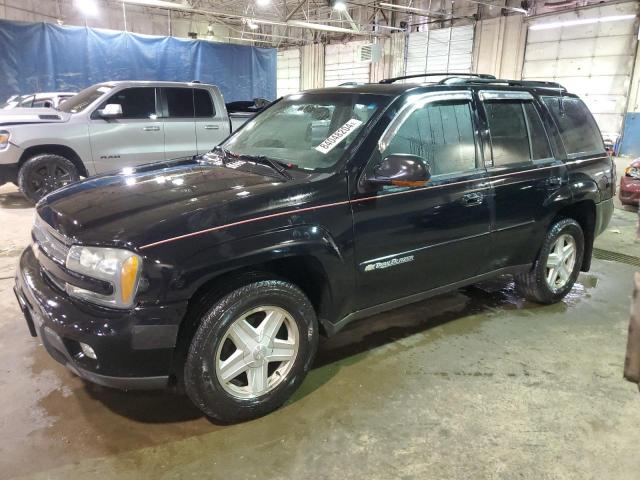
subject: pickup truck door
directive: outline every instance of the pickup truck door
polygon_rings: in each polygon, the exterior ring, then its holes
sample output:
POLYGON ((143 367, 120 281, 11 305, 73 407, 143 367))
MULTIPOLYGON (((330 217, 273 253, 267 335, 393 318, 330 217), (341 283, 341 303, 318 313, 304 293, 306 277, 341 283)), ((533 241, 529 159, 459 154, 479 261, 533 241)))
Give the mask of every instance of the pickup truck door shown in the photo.
POLYGON ((195 155, 197 151, 196 129, 195 125, 193 95, 193 89, 188 87, 168 87, 162 89, 163 106, 162 113, 164 128, 164 153, 165 159, 170 160, 177 158, 195 155))
POLYGON ((132 87, 117 91, 108 98, 91 114, 88 127, 94 165, 97 174, 117 170, 124 167, 164 160, 164 139, 163 124, 159 117, 157 97, 157 89, 153 87, 132 87), (115 119, 102 119, 97 112, 108 104, 121 104, 123 115, 115 119))
POLYGON ((208 152, 224 140, 230 133, 230 124, 224 104, 221 98, 217 96, 213 99, 209 90, 204 88, 194 88, 195 127, 197 143, 197 152, 200 154, 208 152))
POLYGON ((363 174, 376 167, 383 158, 392 153, 418 154, 428 165, 433 176, 425 187, 386 187, 376 191, 358 191, 352 199, 354 221, 356 262, 358 285, 358 308, 369 307, 465 280, 475 275, 484 268, 490 247, 490 191, 481 157, 476 126, 476 112, 470 91, 432 92, 408 100, 384 132, 363 174))
POLYGON ((492 223, 492 237, 491 270, 515 266, 531 264, 535 258, 546 233, 546 227, 554 214, 551 200, 558 191, 566 187, 567 175, 565 164, 553 155, 538 104, 529 92, 499 91, 480 91, 479 96, 482 106, 480 110, 487 123, 485 156, 494 199, 494 219, 492 223))

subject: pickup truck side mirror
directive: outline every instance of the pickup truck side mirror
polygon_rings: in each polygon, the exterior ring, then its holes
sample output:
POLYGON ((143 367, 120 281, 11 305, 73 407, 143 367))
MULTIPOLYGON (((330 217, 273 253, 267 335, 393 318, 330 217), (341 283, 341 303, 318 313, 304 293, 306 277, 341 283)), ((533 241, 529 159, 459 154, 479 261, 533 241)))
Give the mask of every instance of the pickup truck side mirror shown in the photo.
POLYGON ((415 187, 424 186, 430 180, 431 176, 427 162, 420 156, 409 154, 391 154, 383 159, 379 166, 376 167, 373 174, 366 179, 368 183, 379 186, 390 185, 394 186, 415 187))
POLYGON ((99 116, 105 119, 119 118, 123 115, 122 108, 121 104, 106 104, 105 107, 97 112, 99 116))

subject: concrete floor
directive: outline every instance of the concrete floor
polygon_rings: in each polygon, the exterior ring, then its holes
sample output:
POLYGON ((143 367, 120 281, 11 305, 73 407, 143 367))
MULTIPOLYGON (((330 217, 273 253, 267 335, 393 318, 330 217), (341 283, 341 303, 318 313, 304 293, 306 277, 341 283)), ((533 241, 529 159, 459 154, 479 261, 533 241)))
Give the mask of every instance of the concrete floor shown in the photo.
MULTIPOLYGON (((126 393, 85 384, 49 357, 36 339, 30 337, 11 289, 16 257, 28 241, 33 212, 12 187, 0 187, 0 363, 0 478, 130 478, 321 479, 472 478, 495 479, 637 479, 640 475, 640 395, 636 386, 622 380, 622 372, 633 266, 595 259, 591 273, 583 275, 565 302, 551 306, 530 305, 515 295, 508 277, 363 320, 338 336, 322 343, 316 365, 296 396, 281 410, 255 421, 226 427, 211 424, 183 397, 168 393, 126 393)), ((619 209, 608 231, 598 239, 598 247, 640 257, 640 244, 636 241, 637 216, 633 209, 619 209)))

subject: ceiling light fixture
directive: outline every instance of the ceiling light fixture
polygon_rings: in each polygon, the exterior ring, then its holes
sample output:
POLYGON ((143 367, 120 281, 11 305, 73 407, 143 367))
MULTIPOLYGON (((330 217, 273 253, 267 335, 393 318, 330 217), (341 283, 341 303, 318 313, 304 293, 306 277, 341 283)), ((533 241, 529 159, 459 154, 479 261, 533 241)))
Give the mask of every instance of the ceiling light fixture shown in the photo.
POLYGON ((601 17, 580 19, 555 22, 534 24, 529 26, 529 30, 543 30, 566 27, 592 24, 599 23, 603 23, 626 20, 635 19, 637 15, 631 14, 627 15, 617 15, 601 17))
POLYGON ((345 0, 331 0, 330 4, 333 9, 337 11, 345 11, 347 10, 347 6, 345 0))
POLYGON ((260 7, 265 7, 271 4, 271 0, 256 0, 256 5, 260 7))
POLYGON ((98 15, 98 8, 97 3, 93 0, 75 0, 75 6, 86 16, 90 17, 94 17, 98 15))

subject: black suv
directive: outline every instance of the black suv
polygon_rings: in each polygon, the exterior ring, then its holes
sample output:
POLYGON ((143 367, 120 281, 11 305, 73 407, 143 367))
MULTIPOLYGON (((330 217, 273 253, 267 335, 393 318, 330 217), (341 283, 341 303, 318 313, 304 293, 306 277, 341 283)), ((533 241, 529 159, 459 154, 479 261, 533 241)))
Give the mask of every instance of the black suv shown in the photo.
POLYGON ((307 91, 278 100, 207 155, 137 168, 76 183, 48 195, 38 204, 32 244, 21 256, 15 290, 32 335, 39 335, 49 354, 88 381, 120 388, 161 388, 176 382, 208 416, 228 423, 262 415, 280 406, 300 385, 313 362, 320 334, 333 335, 352 321, 498 275, 513 274, 524 297, 540 303, 558 302, 570 291, 580 271, 589 270, 594 238, 606 227, 612 214, 615 172, 595 122, 583 102, 556 83, 501 80, 485 75, 452 76, 434 83, 412 84, 392 82, 307 91))

